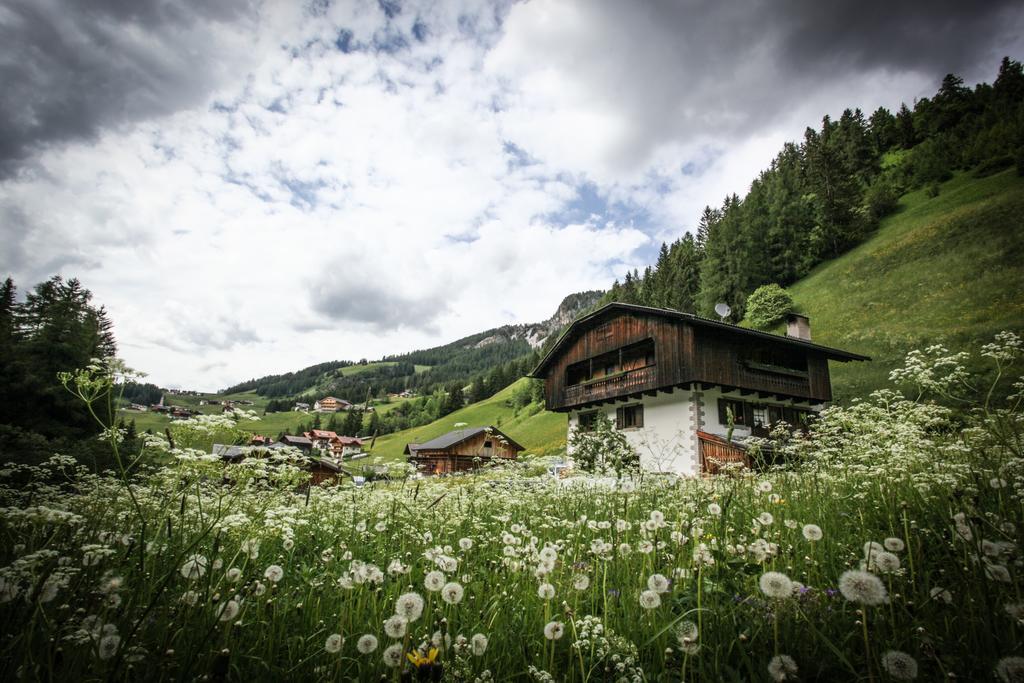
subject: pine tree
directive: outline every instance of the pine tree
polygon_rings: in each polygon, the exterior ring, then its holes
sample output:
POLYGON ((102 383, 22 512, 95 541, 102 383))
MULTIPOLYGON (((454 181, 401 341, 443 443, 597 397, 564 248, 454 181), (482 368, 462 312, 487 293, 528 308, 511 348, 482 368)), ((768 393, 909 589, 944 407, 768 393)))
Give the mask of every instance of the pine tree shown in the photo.
POLYGON ((918 141, 913 114, 904 102, 896 116, 896 136, 901 147, 905 149, 909 149, 916 145, 918 141))
POLYGON ((363 419, 362 411, 352 407, 347 413, 341 428, 341 433, 346 436, 358 436, 362 429, 363 419))
POLYGON ((697 232, 695 243, 700 256, 704 253, 709 237, 715 226, 721 219, 721 212, 706 205, 698 223, 697 232))

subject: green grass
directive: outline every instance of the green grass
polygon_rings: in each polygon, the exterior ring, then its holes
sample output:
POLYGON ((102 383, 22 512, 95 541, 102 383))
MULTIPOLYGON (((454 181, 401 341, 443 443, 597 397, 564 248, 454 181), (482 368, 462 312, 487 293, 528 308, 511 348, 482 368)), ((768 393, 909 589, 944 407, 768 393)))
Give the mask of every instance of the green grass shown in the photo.
MULTIPOLYGON (((341 368, 337 371, 340 376, 350 376, 360 374, 384 367, 391 367, 397 365, 398 361, 380 361, 359 365, 352 365, 341 368)), ((414 365, 414 373, 420 373, 430 369, 430 365, 414 365)))
POLYGON ((565 415, 542 410, 536 412, 537 406, 528 406, 520 410, 518 416, 507 402, 526 379, 522 379, 488 399, 468 406, 427 425, 379 437, 371 453, 385 460, 394 461, 403 459, 402 451, 407 443, 420 443, 435 438, 453 430, 456 423, 463 422, 472 427, 491 425, 499 428, 511 438, 525 447, 527 454, 547 454, 559 451, 565 447, 567 424, 565 415))
POLYGON ((1024 179, 1009 171, 981 179, 962 173, 942 186, 940 195, 930 199, 923 189, 903 196, 898 212, 883 221, 877 233, 860 246, 823 265, 789 289, 799 310, 810 316, 814 341, 872 356, 870 363, 832 363, 832 377, 837 400, 864 395, 885 385, 889 371, 898 366, 909 350, 941 343, 953 350, 969 350, 989 341, 1000 330, 1024 331, 1024 179))
POLYGON ((1020 413, 969 414, 960 429, 931 404, 870 401, 829 413, 812 428, 824 436, 783 446, 789 469, 686 479, 649 475, 612 484, 611 478, 529 476, 530 467, 510 465, 465 475, 318 487, 296 495, 307 473, 261 457, 231 466, 151 443, 144 452, 122 454, 164 466, 140 469, 130 482, 72 467, 61 457, 33 466, 7 466, 0 480, 0 577, 0 680, 188 680, 491 681, 767 681, 781 654, 797 681, 1017 681, 1024 636, 1024 579, 1018 566, 1024 521, 1020 492, 1022 437, 1006 427, 1021 423, 1020 413), (414 671, 406 655, 439 632, 435 669, 414 671), (459 644, 476 641, 473 655, 459 644))

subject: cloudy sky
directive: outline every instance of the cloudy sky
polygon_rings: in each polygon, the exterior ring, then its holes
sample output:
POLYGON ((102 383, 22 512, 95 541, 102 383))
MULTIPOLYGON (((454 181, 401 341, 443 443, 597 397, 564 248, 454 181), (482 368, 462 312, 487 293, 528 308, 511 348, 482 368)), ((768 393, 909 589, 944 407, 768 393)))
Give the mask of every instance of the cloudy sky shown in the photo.
POLYGON ((568 292, 606 287, 628 269, 649 263, 660 244, 692 229, 701 207, 747 187, 785 141, 800 138, 805 127, 852 106, 869 110, 932 94, 945 72, 957 72, 970 84, 992 80, 1001 56, 1024 57, 1024 14, 1015 2, 946 0, 912 3, 868 1, 652 2, 534 0, 524 3, 264 0, 4 0, 0 7, 0 276, 10 274, 23 289, 56 273, 79 277, 112 314, 122 357, 162 385, 207 389, 332 359, 370 357, 431 346, 500 324, 545 320, 568 292))

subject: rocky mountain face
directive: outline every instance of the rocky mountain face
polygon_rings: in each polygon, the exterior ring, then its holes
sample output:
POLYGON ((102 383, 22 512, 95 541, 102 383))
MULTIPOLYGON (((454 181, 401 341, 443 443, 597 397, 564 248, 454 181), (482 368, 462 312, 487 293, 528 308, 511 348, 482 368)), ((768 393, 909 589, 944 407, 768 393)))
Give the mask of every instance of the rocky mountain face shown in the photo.
POLYGON ((482 348, 493 344, 521 340, 525 341, 533 348, 539 348, 552 334, 557 334, 577 317, 595 305, 603 294, 599 289, 571 294, 563 299, 553 315, 545 321, 531 324, 508 325, 491 331, 488 335, 472 344, 467 345, 463 348, 482 348))

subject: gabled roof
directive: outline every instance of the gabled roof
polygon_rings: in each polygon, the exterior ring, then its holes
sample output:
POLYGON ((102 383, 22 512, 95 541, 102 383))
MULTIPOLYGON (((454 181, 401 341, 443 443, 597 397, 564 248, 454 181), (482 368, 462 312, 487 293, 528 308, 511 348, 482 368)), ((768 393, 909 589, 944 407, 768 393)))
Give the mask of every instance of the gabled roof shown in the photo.
POLYGON ((525 450, 521 445, 493 426, 454 430, 432 440, 419 444, 411 443, 407 444, 403 452, 408 455, 420 450, 443 450, 477 436, 483 432, 489 432, 504 438, 510 447, 518 451, 525 450))
POLYGON ((323 439, 336 440, 339 438, 335 431, 312 429, 308 433, 310 439, 323 439))
POLYGON ((708 328, 797 348, 815 351, 823 354, 831 360, 846 361, 868 361, 870 357, 829 347, 793 337, 784 336, 738 326, 679 311, 617 302, 613 302, 577 319, 570 325, 536 367, 528 376, 543 379, 543 373, 554 358, 581 332, 599 319, 625 313, 633 313, 684 321, 695 326, 708 328))
POLYGON ((216 443, 212 445, 212 454, 217 455, 226 460, 240 459, 244 458, 248 451, 248 447, 245 447, 233 445, 217 444, 216 443))
POLYGON ((281 438, 281 442, 293 445, 298 445, 311 446, 312 442, 310 439, 304 436, 285 435, 281 438))

